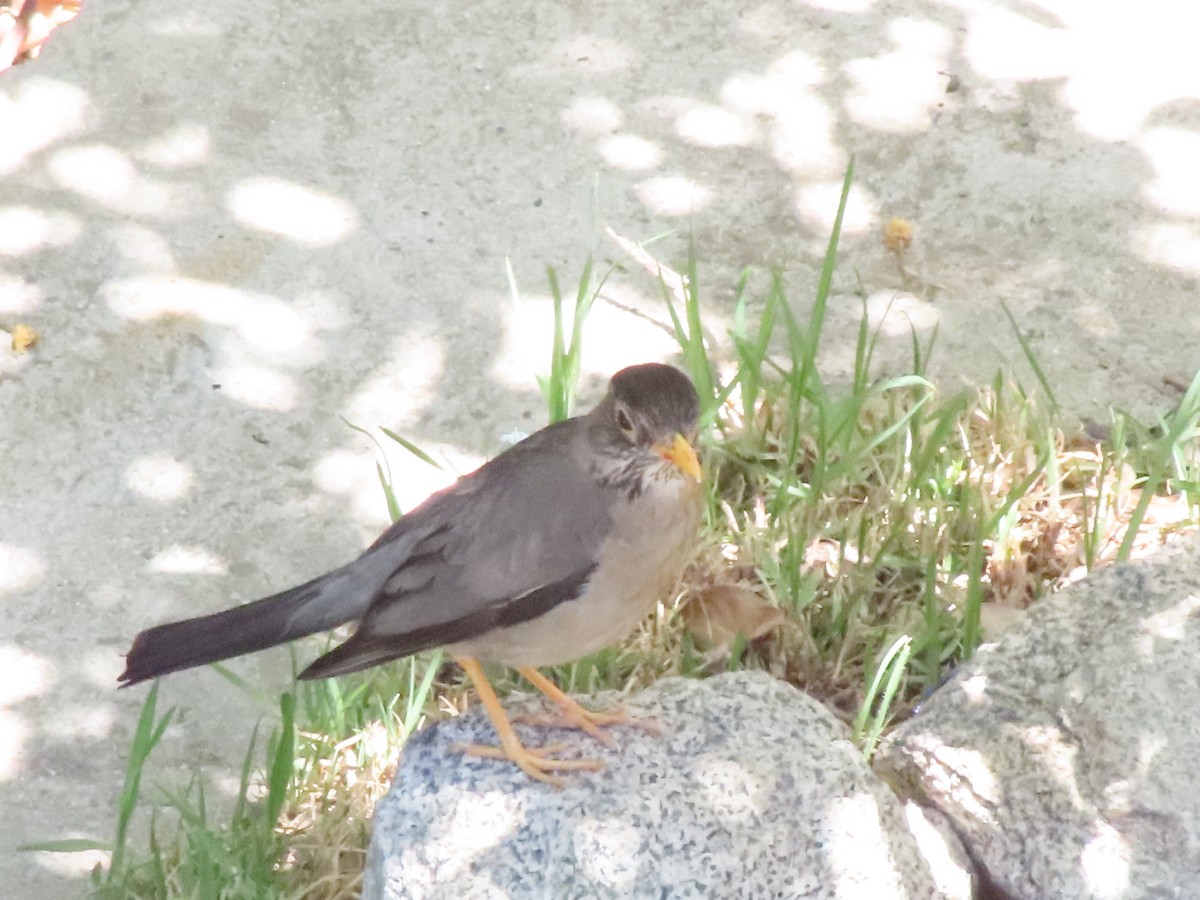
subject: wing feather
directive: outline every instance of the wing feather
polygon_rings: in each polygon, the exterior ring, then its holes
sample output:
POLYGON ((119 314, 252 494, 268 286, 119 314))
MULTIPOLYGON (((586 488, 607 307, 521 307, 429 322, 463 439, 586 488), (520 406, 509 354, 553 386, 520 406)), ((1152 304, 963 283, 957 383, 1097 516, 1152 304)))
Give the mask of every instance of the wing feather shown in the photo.
MULTIPOLYGON (((594 566, 596 553, 611 528, 612 491, 595 481, 587 467, 585 421, 576 418, 538 432, 415 510, 409 517, 429 520, 421 539, 410 546, 401 563, 389 574, 358 627, 361 634, 407 646, 410 642, 431 646, 471 637, 497 625, 523 621, 578 593, 594 566)), ((385 534, 363 556, 386 555, 390 545, 385 534)))

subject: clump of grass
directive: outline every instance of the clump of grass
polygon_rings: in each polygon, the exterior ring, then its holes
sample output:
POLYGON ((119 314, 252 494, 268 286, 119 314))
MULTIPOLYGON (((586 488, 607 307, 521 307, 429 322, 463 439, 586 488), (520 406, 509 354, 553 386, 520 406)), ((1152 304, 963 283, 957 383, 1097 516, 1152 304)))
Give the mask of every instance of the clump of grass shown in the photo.
POLYGON ((286 849, 287 833, 278 825, 285 806, 291 801, 290 786, 295 757, 293 696, 288 692, 280 697, 280 723, 267 742, 263 775, 256 765, 257 730, 251 737, 242 770, 238 798, 226 822, 216 823, 210 818, 203 783, 195 777, 183 791, 162 790, 165 799, 176 820, 165 839, 157 810, 150 823, 148 853, 131 853, 128 842, 130 826, 141 801, 141 786, 148 759, 173 717, 174 710, 157 717, 157 683, 147 694, 133 738, 124 783, 118 802, 116 834, 112 843, 90 840, 54 841, 28 845, 23 850, 62 852, 105 849, 111 853, 109 867, 96 866, 91 875, 91 894, 100 898, 200 896, 205 897, 282 897, 276 862, 286 849))
MULTIPOLYGON (((1065 425, 1031 347, 1016 333, 1038 382, 1038 394, 1002 377, 977 390, 946 395, 924 375, 934 343, 912 338, 912 371, 899 377, 877 378, 871 366, 877 338, 862 315, 851 376, 835 384, 822 377, 819 348, 852 170, 848 173, 813 302, 806 317, 799 317, 779 276, 757 300, 749 296, 749 276, 739 280, 727 352, 718 352, 704 327, 696 254, 692 249, 682 275, 653 260, 643 247, 621 242, 661 277, 666 308, 686 366, 703 400, 708 507, 704 540, 676 595, 627 642, 551 673, 570 692, 639 687, 670 673, 695 676, 742 666, 765 669, 816 695, 844 718, 868 758, 883 733, 995 627, 1001 610, 1016 610, 1100 565, 1156 547, 1176 531, 1196 528, 1200 493, 1200 374, 1187 388, 1178 407, 1149 429, 1117 411, 1103 428, 1088 430, 1065 425), (688 629, 686 609, 732 584, 744 599, 778 610, 765 634, 747 632, 713 648, 688 629)), ((153 826, 149 855, 130 854, 126 838, 146 759, 168 718, 155 723, 153 689, 133 746, 111 866, 96 876, 97 888, 126 896, 284 896, 334 898, 357 896, 373 806, 387 789, 400 747, 423 724, 466 707, 468 685, 436 653, 345 678, 298 685, 298 707, 281 705, 282 726, 270 739, 262 786, 252 777, 253 746, 246 758, 241 796, 262 795, 258 804, 239 803, 228 826, 209 823, 200 787, 166 798, 182 821, 165 845, 153 826)), ((582 273, 569 326, 556 274, 550 273, 556 325, 548 377, 541 382, 551 421, 566 417, 572 408, 585 320, 605 281, 594 287, 590 261, 582 273)), ((377 471, 393 517, 399 515, 385 463, 377 471)), ((495 680, 500 693, 523 686, 511 673, 495 680)), ((405 450, 437 464, 412 443, 388 432, 405 450)))

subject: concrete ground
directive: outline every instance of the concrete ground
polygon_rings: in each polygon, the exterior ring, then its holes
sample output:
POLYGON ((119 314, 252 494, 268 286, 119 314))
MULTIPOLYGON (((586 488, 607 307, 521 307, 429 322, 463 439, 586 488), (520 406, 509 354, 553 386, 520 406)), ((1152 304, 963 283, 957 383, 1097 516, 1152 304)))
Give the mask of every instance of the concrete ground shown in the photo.
MULTIPOLYGON (((1200 11, 1171 0, 1109 5, 1067 0, 846 0, 557 4, 489 0, 441 7, 369 0, 356 6, 170 1, 149 5, 91 2, 36 61, 0 78, 0 327, 31 323, 43 341, 23 357, 0 351, 0 878, 11 897, 78 897, 90 858, 14 853, 20 842, 72 836, 109 837, 128 743, 145 690, 115 691, 121 656, 140 627, 241 602, 311 577, 357 553, 385 521, 369 442, 338 420, 393 427, 467 467, 501 447, 501 435, 543 423, 534 375, 546 369, 549 323, 545 265, 572 283, 589 252, 624 263, 586 334, 589 391, 620 365, 669 354, 657 286, 603 234, 604 223, 636 241, 671 232, 653 252, 678 265, 694 234, 712 332, 723 335, 736 275, 744 265, 784 268, 798 309, 807 309, 847 159, 858 161, 826 347, 830 373, 849 364, 860 284, 884 330, 884 366, 901 366, 913 328, 939 331, 934 370, 950 384, 987 379, 1002 365, 1033 384, 1000 303, 1013 309, 1065 407, 1091 414, 1112 403, 1145 412, 1167 408, 1200 365, 1200 68, 1194 63, 1200 11), (912 220, 918 233, 903 276, 879 239, 890 216, 912 220), (506 259, 522 292, 509 294, 506 259)), ((264 712, 207 668, 165 679, 160 704, 182 710, 154 759, 151 781, 171 781, 199 762, 229 794, 254 721, 264 712)), ((235 664, 271 694, 286 676, 286 652, 235 664)), ((433 487, 426 469, 390 452, 408 504, 433 487)))

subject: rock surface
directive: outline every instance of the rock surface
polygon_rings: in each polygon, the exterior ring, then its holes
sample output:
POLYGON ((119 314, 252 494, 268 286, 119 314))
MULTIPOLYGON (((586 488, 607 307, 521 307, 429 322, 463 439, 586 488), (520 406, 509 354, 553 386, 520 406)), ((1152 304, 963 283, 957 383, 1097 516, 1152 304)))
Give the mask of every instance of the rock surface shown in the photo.
POLYGON ((463 898, 737 898, 924 898, 969 895, 969 880, 961 866, 932 873, 907 825, 903 805, 866 769, 844 726, 820 704, 791 687, 761 673, 735 673, 703 681, 667 679, 636 697, 629 711, 652 718, 663 728, 659 737, 633 727, 616 729, 620 750, 608 751, 576 732, 550 730, 545 742, 570 744, 570 755, 600 756, 607 763, 601 772, 572 775, 562 791, 530 780, 510 764, 460 759, 448 747, 459 742, 495 742, 481 708, 427 730, 407 747, 391 792, 377 807, 363 896, 369 900, 426 897, 463 898))
POLYGON ((1032 608, 1026 618, 995 644, 985 647, 930 699, 921 713, 898 728, 886 741, 876 761, 877 769, 900 788, 946 813, 998 891, 1015 898, 1145 898, 1196 897, 1200 891, 1200 771, 1195 762, 1200 720, 1194 696, 1200 681, 1200 546, 1193 542, 1144 564, 1105 569, 1032 608))

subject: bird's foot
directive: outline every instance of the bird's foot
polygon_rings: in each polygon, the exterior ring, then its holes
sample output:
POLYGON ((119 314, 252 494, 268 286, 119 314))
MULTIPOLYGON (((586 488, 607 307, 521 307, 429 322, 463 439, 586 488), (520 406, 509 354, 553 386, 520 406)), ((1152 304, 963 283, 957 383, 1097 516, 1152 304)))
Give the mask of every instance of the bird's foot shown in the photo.
POLYGON ((522 714, 514 719, 525 724, 545 727, 574 728, 583 731, 607 747, 614 747, 616 743, 613 737, 600 729, 611 726, 629 726, 636 727, 655 735, 661 735, 662 731, 661 726, 653 720, 633 718, 621 707, 609 712, 592 712, 568 697, 569 703, 564 703, 555 699, 559 714, 522 714))
POLYGON ((564 787, 565 781, 550 773, 556 771, 597 771, 603 768, 603 762, 597 759, 564 760, 555 758, 554 754, 561 752, 566 745, 557 745, 535 748, 528 748, 518 742, 510 746, 495 746, 471 744, 454 744, 451 749, 474 757, 510 760, 530 777, 559 788, 564 787))
POLYGON ((561 788, 565 782, 551 773, 555 771, 596 771, 603 768, 603 763, 598 759, 565 760, 555 758, 555 754, 561 752, 564 745, 539 748, 526 748, 520 740, 476 659, 463 656, 457 660, 478 690, 481 702, 500 740, 500 746, 464 744, 455 745, 452 749, 475 757, 505 759, 514 763, 531 778, 561 788))
POLYGON ((593 712, 583 707, 573 698, 564 692, 548 678, 532 667, 521 667, 518 671, 541 692, 556 705, 559 711, 558 716, 523 715, 520 720, 527 723, 556 727, 573 727, 585 732, 609 748, 616 745, 612 737, 601 730, 601 726, 623 725, 639 727, 653 734, 661 734, 661 728, 654 721, 630 718, 621 706, 609 713, 593 712))

